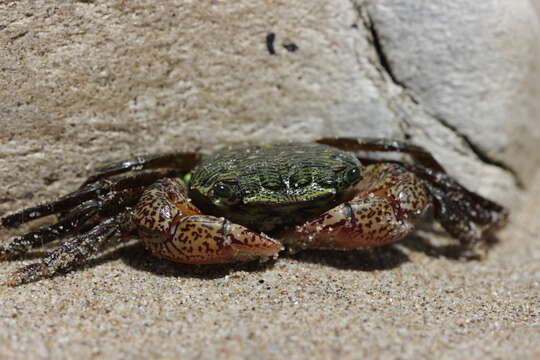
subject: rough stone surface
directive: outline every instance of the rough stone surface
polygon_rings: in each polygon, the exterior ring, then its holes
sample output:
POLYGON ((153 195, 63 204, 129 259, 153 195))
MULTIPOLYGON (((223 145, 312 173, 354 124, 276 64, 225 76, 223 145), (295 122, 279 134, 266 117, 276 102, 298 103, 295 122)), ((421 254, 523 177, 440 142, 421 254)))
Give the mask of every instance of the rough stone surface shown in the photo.
MULTIPOLYGON (((367 136, 407 138, 430 149, 454 176, 471 188, 514 208, 513 220, 485 262, 453 261, 451 247, 433 248, 427 240, 435 235, 422 235, 375 252, 332 253, 306 252, 263 266, 257 264, 206 268, 181 266, 153 259, 138 244, 120 248, 92 262, 86 269, 13 289, 0 287, 0 358, 64 358, 76 353, 82 358, 215 357, 269 358, 338 357, 430 358, 434 352, 442 358, 539 358, 540 268, 538 186, 540 179, 533 180, 540 161, 538 117, 538 15, 531 10, 540 3, 517 0, 471 2, 463 1, 400 2, 396 0, 362 1, 273 1, 270 7, 251 1, 95 1, 56 2, 32 1, 0 1, 0 214, 75 190, 97 163, 143 153, 176 150, 213 150, 232 143, 308 140, 323 136, 367 136), (266 39, 273 32, 274 55, 269 52, 266 39)), ((0 278, 32 259, 1 263, 0 278)), ((10 236, 2 230, 0 241, 10 236)))
POLYGON ((398 0, 372 2, 368 9, 379 39, 381 50, 386 56, 388 69, 397 83, 405 88, 425 109, 432 117, 451 129, 467 141, 485 161, 505 165, 515 171, 527 185, 540 163, 540 154, 537 150, 540 139, 540 126, 531 126, 538 123, 540 87, 540 24, 534 7, 529 0, 496 0, 473 2, 462 0, 449 2, 442 0, 410 3, 398 0), (524 152, 531 155, 526 157, 521 156, 524 152))

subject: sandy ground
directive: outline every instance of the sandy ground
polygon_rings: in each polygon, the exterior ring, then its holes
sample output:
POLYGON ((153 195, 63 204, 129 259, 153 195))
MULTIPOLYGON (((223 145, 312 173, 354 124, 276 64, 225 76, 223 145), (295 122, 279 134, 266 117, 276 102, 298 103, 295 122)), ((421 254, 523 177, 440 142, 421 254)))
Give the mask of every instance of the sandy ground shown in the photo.
MULTIPOLYGON (((86 268, 47 280, 14 288, 0 287, 0 359, 79 358, 112 358, 125 359, 170 358, 193 359, 198 358, 301 359, 305 358, 338 359, 383 358, 417 359, 437 357, 443 359, 539 359, 540 355, 540 208, 540 180, 524 212, 513 214, 512 220, 485 261, 461 261, 452 257, 452 247, 432 247, 418 234, 398 244, 373 251, 362 251, 346 253, 313 251, 284 256, 272 263, 211 267, 198 267, 179 265, 154 259, 137 242, 118 248, 91 262, 86 268)), ((0 278, 30 260, 1 263, 0 278)))

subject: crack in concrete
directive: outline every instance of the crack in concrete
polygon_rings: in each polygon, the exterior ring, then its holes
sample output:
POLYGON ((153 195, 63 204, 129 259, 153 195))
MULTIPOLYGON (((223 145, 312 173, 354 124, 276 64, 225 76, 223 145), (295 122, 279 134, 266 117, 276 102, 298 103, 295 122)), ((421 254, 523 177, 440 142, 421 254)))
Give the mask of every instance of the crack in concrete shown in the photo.
POLYGON ((513 169, 503 162, 492 158, 488 155, 466 135, 460 132, 457 128, 441 117, 429 114, 435 120, 458 136, 469 148, 477 157, 480 160, 485 163, 493 166, 498 167, 510 173, 515 182, 517 187, 522 190, 526 188, 522 180, 517 173, 513 169))
MULTIPOLYGON (((359 18, 368 32, 377 58, 378 64, 374 64, 378 71, 383 71, 390 80, 397 86, 402 89, 409 99, 416 105, 420 105, 420 101, 416 98, 409 87, 404 82, 400 80, 395 71, 392 67, 387 54, 385 50, 375 23, 372 18, 365 4, 354 0, 350 0, 359 18)), ((520 190, 525 188, 523 181, 516 172, 516 171, 502 161, 497 160, 491 157, 472 140, 465 134, 464 134, 446 120, 429 112, 424 109, 424 113, 457 136, 481 162, 497 167, 509 173, 520 190)))
POLYGON ((407 88, 403 82, 399 81, 394 72, 391 66, 388 58, 386 54, 383 49, 379 34, 366 8, 365 14, 362 18, 364 24, 366 28, 369 32, 379 64, 393 82, 397 85, 405 89, 407 88))
MULTIPOLYGON (((381 97, 385 101, 388 108, 394 115, 397 120, 397 125, 406 139, 409 140, 411 137, 409 129, 412 127, 405 113, 401 108, 401 105, 395 101, 395 97, 389 92, 387 88, 381 86, 381 82, 388 85, 388 76, 392 75, 381 64, 381 55, 385 54, 377 51, 377 46, 374 42, 375 40, 369 30, 372 29, 370 18, 367 16, 365 7, 362 3, 357 3, 353 0, 350 0, 357 15, 353 27, 358 28, 357 24, 362 23, 364 28, 368 30, 366 39, 374 48, 373 54, 360 53, 355 50, 355 55, 357 62, 361 65, 366 60, 376 71, 379 75, 379 78, 375 78, 368 72, 366 75, 367 79, 371 81, 374 87, 378 88, 380 92, 385 92, 385 96, 381 97)), ((401 85, 402 94, 408 98, 412 103, 417 104, 416 99, 406 91, 402 91, 406 88, 401 85)), ((398 81, 394 77, 393 82, 398 81)))

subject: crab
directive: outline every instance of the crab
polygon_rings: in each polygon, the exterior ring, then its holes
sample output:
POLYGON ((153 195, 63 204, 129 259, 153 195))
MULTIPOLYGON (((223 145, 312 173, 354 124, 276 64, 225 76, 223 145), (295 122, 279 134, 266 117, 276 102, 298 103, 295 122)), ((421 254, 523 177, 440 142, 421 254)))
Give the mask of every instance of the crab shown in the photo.
POLYGON ((312 143, 283 143, 256 146, 232 147, 207 155, 186 152, 147 156, 121 162, 99 169, 77 190, 54 201, 21 210, 1 218, 3 228, 12 228, 33 220, 53 214, 57 214, 57 222, 0 243, 0 256, 4 258, 19 258, 32 249, 57 240, 59 244, 37 262, 21 268, 8 276, 6 284, 13 286, 45 278, 73 268, 120 240, 138 236, 150 252, 160 258, 187 264, 209 264, 239 262, 276 257, 285 247, 296 250, 307 249, 324 249, 343 250, 372 248, 398 241, 410 233, 429 208, 433 208, 434 217, 450 235, 459 240, 465 253, 480 254, 485 247, 486 237, 505 223, 508 213, 503 207, 468 190, 451 177, 427 150, 406 141, 364 138, 328 138, 312 143), (415 161, 376 160, 366 157, 366 153, 373 152, 398 152, 407 154, 415 161))

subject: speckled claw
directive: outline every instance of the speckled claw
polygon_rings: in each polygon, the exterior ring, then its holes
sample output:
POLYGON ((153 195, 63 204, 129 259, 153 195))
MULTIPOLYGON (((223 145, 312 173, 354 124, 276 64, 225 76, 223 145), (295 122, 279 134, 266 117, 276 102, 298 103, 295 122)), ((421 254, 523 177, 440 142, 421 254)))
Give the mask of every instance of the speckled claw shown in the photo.
POLYGON ((276 256, 282 248, 282 244, 265 235, 252 231, 241 225, 233 223, 225 219, 202 214, 189 200, 184 183, 178 179, 162 179, 144 193, 134 212, 134 220, 141 230, 141 235, 147 248, 158 257, 181 263, 202 264, 223 263, 245 261, 276 256))
POLYGON ((209 264, 248 261, 256 259, 265 259, 277 255, 282 247, 280 243, 264 235, 252 231, 244 227, 221 218, 203 215, 197 215, 182 218, 176 223, 172 224, 170 237, 145 241, 146 247, 156 255, 163 258, 177 262, 195 264, 209 264))
POLYGON ((404 237, 414 229, 414 223, 430 205, 430 201, 427 191, 420 180, 413 174, 404 170, 401 166, 394 164, 379 164, 367 167, 363 179, 355 188, 356 194, 353 199, 333 208, 314 219, 281 234, 280 238, 286 244, 294 248, 336 249, 340 250, 368 248, 380 246, 396 241, 404 237))
POLYGON ((313 220, 283 233, 280 237, 284 243, 294 248, 336 249, 340 250, 368 248, 381 246, 399 240, 413 229, 413 225, 408 221, 398 219, 391 204, 385 199, 376 198, 374 199, 358 199, 338 206, 330 210, 313 220))

